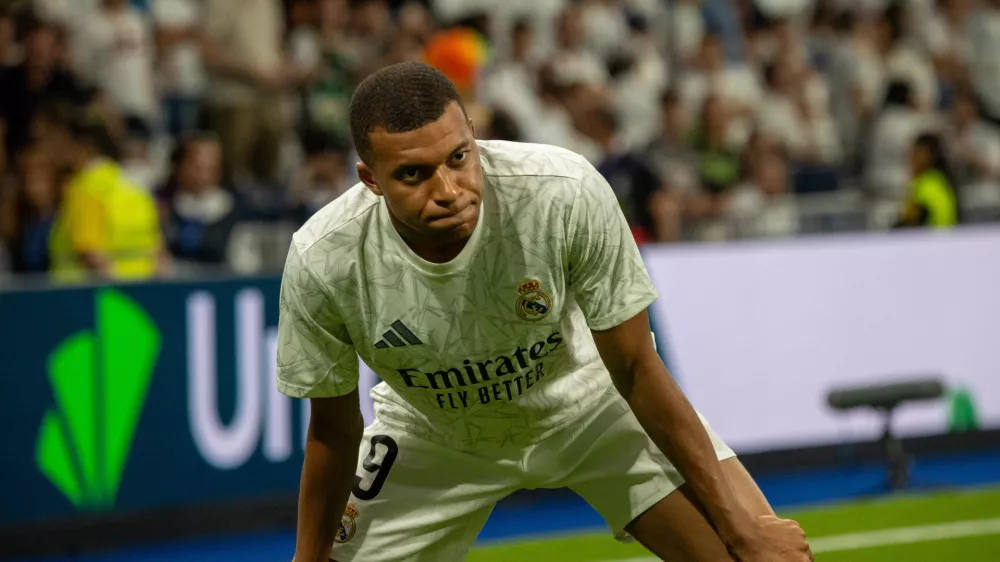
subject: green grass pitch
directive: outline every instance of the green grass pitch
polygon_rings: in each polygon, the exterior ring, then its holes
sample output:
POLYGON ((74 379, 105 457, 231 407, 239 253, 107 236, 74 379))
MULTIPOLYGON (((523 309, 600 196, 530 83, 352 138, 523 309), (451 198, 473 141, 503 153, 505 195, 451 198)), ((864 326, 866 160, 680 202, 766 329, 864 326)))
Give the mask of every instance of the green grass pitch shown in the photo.
MULTIPOLYGON (((1000 562, 1000 488, 967 491, 941 492, 928 495, 911 495, 833 505, 781 514, 799 520, 812 542, 818 562, 877 562, 895 561, 918 562, 1000 562)), ((613 561, 646 562, 656 560, 637 544, 621 545, 611 539, 609 533, 591 533, 495 544, 479 547, 468 558, 468 562, 606 562, 613 561)))

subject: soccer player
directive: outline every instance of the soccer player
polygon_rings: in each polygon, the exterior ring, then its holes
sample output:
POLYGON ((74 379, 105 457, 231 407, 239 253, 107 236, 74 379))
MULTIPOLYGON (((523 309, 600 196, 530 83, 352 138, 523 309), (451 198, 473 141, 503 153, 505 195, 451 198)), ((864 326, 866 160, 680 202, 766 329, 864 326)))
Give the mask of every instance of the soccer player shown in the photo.
POLYGON ((654 349, 646 309, 657 298, 612 189, 583 157, 553 146, 477 141, 456 89, 441 73, 420 63, 404 63, 379 70, 360 84, 349 107, 352 133, 361 161, 356 167, 362 182, 317 213, 295 236, 284 271, 280 302, 278 388, 287 395, 311 399, 311 413, 301 480, 295 561, 304 562, 462 561, 497 501, 519 489, 570 487, 594 507, 619 539, 635 538, 659 557, 672 560, 804 561, 812 559, 802 531, 794 521, 779 520, 731 450, 705 425, 673 381, 654 349), (359 355, 383 380, 373 391, 376 421, 364 429, 357 390, 359 355))

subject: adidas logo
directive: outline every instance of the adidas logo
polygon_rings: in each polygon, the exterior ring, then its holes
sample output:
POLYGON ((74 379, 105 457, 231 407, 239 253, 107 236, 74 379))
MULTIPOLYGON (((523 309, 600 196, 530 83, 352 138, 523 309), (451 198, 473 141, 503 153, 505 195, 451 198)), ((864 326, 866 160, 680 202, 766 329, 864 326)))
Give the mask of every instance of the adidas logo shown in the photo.
POLYGON ((404 347, 408 345, 420 345, 424 343, 398 319, 390 325, 390 329, 383 334, 383 338, 374 344, 375 349, 385 349, 389 347, 404 347))

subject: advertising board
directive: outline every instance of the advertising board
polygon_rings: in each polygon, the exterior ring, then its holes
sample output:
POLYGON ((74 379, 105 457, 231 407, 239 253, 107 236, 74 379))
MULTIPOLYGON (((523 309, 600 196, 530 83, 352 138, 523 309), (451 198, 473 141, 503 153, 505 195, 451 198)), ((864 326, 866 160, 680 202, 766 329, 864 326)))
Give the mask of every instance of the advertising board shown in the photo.
MULTIPOLYGON (((0 394, 0 417, 6 432, 1 446, 3 483, 0 495, 0 525, 44 520, 84 512, 150 508, 260 496, 296 490, 308 417, 308 401, 292 400, 274 390, 278 279, 270 279, 191 284, 184 283, 27 291, 0 293, 0 378, 6 391, 0 394)), ((367 392, 375 381, 372 371, 362 368, 362 411, 371 420, 371 402, 367 392)))
POLYGON ((894 426, 903 435, 946 433, 956 408, 969 409, 981 427, 1000 428, 1000 229, 851 236, 784 241, 650 248, 645 253, 646 265, 661 296, 653 306, 659 343, 673 372, 693 403, 736 450, 744 452, 875 438, 881 430, 879 417, 872 410, 837 414, 826 405, 826 394, 836 387, 893 382, 925 376, 940 377, 951 390, 946 401, 901 406, 894 426))

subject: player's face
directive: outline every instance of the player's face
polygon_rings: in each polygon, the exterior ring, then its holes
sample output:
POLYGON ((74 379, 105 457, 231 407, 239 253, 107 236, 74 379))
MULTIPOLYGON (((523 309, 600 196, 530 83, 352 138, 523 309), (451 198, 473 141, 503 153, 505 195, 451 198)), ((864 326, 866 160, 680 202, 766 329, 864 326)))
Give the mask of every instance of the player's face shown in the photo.
POLYGON ((412 239, 445 244, 464 239, 471 235, 478 221, 483 182, 482 169, 471 123, 457 103, 452 103, 437 121, 410 132, 390 133, 378 128, 369 135, 373 156, 372 167, 360 162, 357 168, 360 179, 376 194, 383 196, 401 234, 412 239))

